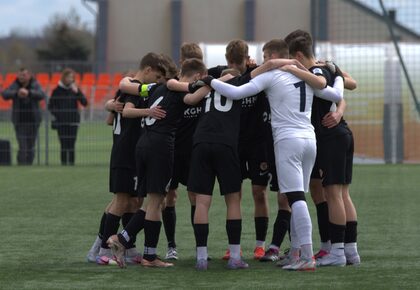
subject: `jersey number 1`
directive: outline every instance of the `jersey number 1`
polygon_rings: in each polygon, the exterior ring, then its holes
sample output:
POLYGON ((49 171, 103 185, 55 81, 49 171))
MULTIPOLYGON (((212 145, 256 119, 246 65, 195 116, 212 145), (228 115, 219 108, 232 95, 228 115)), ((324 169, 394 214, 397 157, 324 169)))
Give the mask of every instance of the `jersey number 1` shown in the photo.
POLYGON ((306 100, 306 85, 304 81, 301 81, 294 84, 295 88, 300 88, 300 112, 305 112, 306 100))

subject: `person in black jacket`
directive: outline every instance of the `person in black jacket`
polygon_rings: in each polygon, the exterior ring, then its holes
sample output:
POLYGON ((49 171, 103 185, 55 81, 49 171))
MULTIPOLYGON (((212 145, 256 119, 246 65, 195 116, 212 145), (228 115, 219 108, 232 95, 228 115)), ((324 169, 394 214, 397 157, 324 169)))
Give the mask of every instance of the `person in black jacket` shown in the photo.
POLYGON ((38 133, 39 126, 41 121, 41 114, 39 106, 39 101, 43 100, 46 97, 39 84, 32 76, 29 70, 25 68, 21 68, 17 75, 17 79, 2 93, 4 100, 13 100, 12 111, 12 120, 15 130, 19 148, 17 155, 17 161, 19 165, 32 165, 35 155, 35 143, 38 133))
POLYGON ((61 146, 61 165, 74 165, 75 159, 75 144, 78 128, 80 121, 80 113, 78 109, 78 103, 84 106, 87 106, 87 99, 81 91, 76 85, 74 81, 75 77, 75 72, 70 69, 65 69, 62 73, 62 75, 57 87, 53 91, 48 106, 49 110, 55 118, 52 124, 53 129, 57 129, 59 139, 61 146))

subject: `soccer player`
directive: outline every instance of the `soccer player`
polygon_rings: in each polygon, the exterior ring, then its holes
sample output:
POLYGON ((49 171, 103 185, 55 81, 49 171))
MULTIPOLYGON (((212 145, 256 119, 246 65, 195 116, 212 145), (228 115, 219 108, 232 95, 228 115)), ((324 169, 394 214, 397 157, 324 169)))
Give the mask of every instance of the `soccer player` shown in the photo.
MULTIPOLYGON (((266 99, 262 94, 251 96, 242 100, 242 106, 240 120, 240 130, 238 147, 242 180, 251 179, 253 200, 254 202, 254 217, 256 238, 256 242, 253 254, 255 259, 259 259, 264 255, 265 249, 265 242, 268 225, 268 199, 266 191, 266 187, 269 179, 265 138, 263 134, 264 120, 268 121, 264 116, 265 107, 268 106, 266 99)), ((227 68, 233 68, 238 70, 242 74, 251 72, 256 67, 250 61, 248 53, 248 46, 246 42, 242 40, 231 40, 227 46, 225 55, 228 66, 219 66, 209 69, 209 75, 218 78, 223 70, 227 68)), ((229 248, 222 259, 228 260, 230 256, 229 248)))
MULTIPOLYGON (((177 198, 177 192, 178 184, 180 183, 186 186, 188 178, 192 148, 192 137, 195 130, 198 119, 201 113, 201 105, 186 105, 183 116, 176 132, 175 141, 174 166, 173 175, 169 189, 165 199, 165 207, 162 213, 162 220, 168 244, 168 248, 165 258, 167 260, 178 260, 178 255, 175 239, 176 217, 176 211, 175 207, 177 198)), ((200 47, 195 43, 184 43, 180 49, 180 66, 185 60, 194 58, 203 61, 203 55, 200 47)), ((191 223, 193 223, 192 219, 195 209, 195 197, 188 191, 188 195, 191 206, 191 223)))
MULTIPOLYGON (((159 238, 161 223, 161 206, 169 186, 173 171, 173 167, 175 132, 184 112, 185 104, 194 104, 199 102, 206 94, 200 94, 205 88, 198 90, 196 94, 177 93, 169 90, 166 85, 149 85, 147 89, 149 90, 149 96, 148 103, 151 108, 159 106, 166 112, 165 118, 160 120, 148 117, 143 119, 144 127, 145 131, 137 143, 136 150, 137 175, 139 178, 139 197, 147 197, 146 213, 144 220, 144 230, 145 234, 144 253, 141 264, 146 267, 153 267, 164 268, 173 266, 173 264, 164 262, 157 257, 156 250, 159 238)), ((184 62, 181 69, 181 80, 185 82, 191 82, 200 78, 207 74, 207 70, 202 61, 195 59, 191 59, 184 62)), ((121 235, 117 236, 112 236, 108 241, 114 252, 118 263, 121 267, 125 266, 123 255, 125 248, 123 242, 125 241, 120 241, 121 235)), ((144 86, 128 84, 127 92, 136 92, 144 86)), ((133 108, 127 113, 127 117, 138 117, 138 109, 133 108)))
MULTIPOLYGON (((139 116, 149 116, 159 119, 165 116, 164 112, 158 107, 147 109, 141 99, 136 96, 132 96, 119 92, 115 99, 107 102, 106 107, 109 111, 113 111, 113 145, 111 153, 109 187, 114 196, 112 201, 106 209, 106 213, 101 222, 103 225, 102 235, 98 237, 87 257, 89 261, 93 261, 97 244, 101 244, 99 252, 95 259, 96 263, 102 265, 108 265, 112 256, 111 251, 106 242, 110 236, 116 234, 122 216, 124 227, 128 222, 132 215, 130 203, 133 203, 133 197, 137 197, 137 186, 138 182, 136 173, 136 169, 134 160, 135 146, 140 135, 140 122, 136 119, 132 119, 124 118, 121 110, 125 105, 139 108, 138 112, 139 116)), ((140 63, 140 69, 131 81, 134 83, 154 83, 165 75, 165 69, 161 66, 161 60, 160 56, 154 53, 149 53, 143 57, 140 63)), ((136 250, 132 241, 127 250, 127 259, 129 263, 140 263, 140 257, 136 250)))
MULTIPOLYGON (((328 206, 324 191, 322 184, 322 179, 320 174, 319 161, 319 154, 317 154, 317 158, 311 175, 310 188, 311 196, 313 201, 316 206, 319 232, 321 240, 321 249, 315 254, 315 258, 319 259, 328 254, 331 248, 328 214, 328 206)), ((343 115, 346 105, 344 99, 338 103, 335 110, 330 110, 322 119, 322 125, 328 128, 331 128, 339 124, 343 115)), ((312 45, 312 38, 310 34, 303 30, 295 30, 288 35, 284 40, 289 43, 298 37, 303 37, 312 45)), ((351 90, 355 89, 357 85, 356 81, 347 73, 343 71, 344 81, 344 88, 351 90)), ((335 74, 335 65, 332 66, 333 70, 331 70, 331 66, 328 65, 328 62, 324 64, 320 62, 315 63, 325 70, 325 65, 327 64, 328 70, 324 73, 331 73, 335 74)))
MULTIPOLYGON (((210 85, 219 93, 235 100, 257 93, 264 90, 268 97, 270 103, 275 154, 280 191, 286 195, 292 210, 291 219, 291 232, 292 244, 300 248, 301 254, 294 262, 282 268, 288 270, 315 270, 312 246, 312 226, 306 202, 304 193, 308 191, 310 174, 315 161, 316 145, 314 130, 310 120, 313 90, 305 82, 289 73, 277 70, 273 70, 260 75, 241 87, 237 87, 215 80, 210 81, 210 85)), ((292 71, 299 75, 309 83, 319 89, 325 88, 326 83, 308 72, 302 71, 298 74, 292 66, 285 66, 283 70, 292 71)), ((337 101, 341 99, 342 95, 326 94, 322 96, 337 101)), ((323 90, 331 91, 331 87, 323 90)), ((283 57, 289 57, 287 52, 283 57)), ((285 48, 288 45, 283 41, 285 48)))
MULTIPOLYGON (((338 111, 333 109, 337 106, 334 102, 314 97, 312 122, 315 128, 318 148, 318 154, 317 158, 319 171, 319 178, 322 178, 322 185, 327 202, 328 218, 323 217, 323 231, 329 234, 331 241, 331 250, 324 249, 326 253, 316 261, 319 266, 343 266, 347 264, 360 264, 360 258, 357 251, 356 237, 357 233, 357 218, 355 209, 350 197, 348 188, 352 178, 352 170, 354 146, 352 133, 342 117, 344 109, 339 105, 338 111), (326 123, 326 118, 337 118, 338 115, 338 124, 330 124, 326 123), (328 228, 324 225, 329 220, 328 228)), ((288 36, 290 54, 317 76, 326 80, 329 86, 338 79, 329 70, 322 66, 317 65, 312 52, 312 40, 307 36, 301 36, 294 38, 288 36)), ((349 77, 344 78, 338 69, 338 75, 343 77, 344 83, 349 77)))
MULTIPOLYGON (((286 234, 290 226, 290 222, 291 210, 287 201, 287 198, 284 193, 281 193, 278 186, 277 173, 275 166, 275 161, 272 131, 270 122, 268 122, 266 126, 266 142, 268 158, 268 166, 270 173, 271 180, 270 181, 270 187, 271 191, 277 192, 277 199, 278 209, 276 219, 273 228, 273 234, 271 242, 263 257, 259 258, 261 262, 272 261, 277 261, 279 258, 280 247, 286 234)), ((284 46, 284 41, 280 39, 273 39, 263 45, 263 53, 264 63, 272 59, 279 59, 288 54, 288 47, 284 46)), ((269 105, 267 115, 271 114, 269 105)))
MULTIPOLYGON (((215 180, 217 176, 221 193, 224 197, 227 207, 227 214, 226 227, 229 243, 230 257, 228 263, 228 269, 241 269, 248 268, 248 264, 241 259, 240 252, 241 227, 242 223, 240 205, 240 192, 241 183, 240 166, 237 149, 239 136, 242 101, 232 101, 213 91, 203 103, 203 114, 200 119, 193 138, 194 143, 193 148, 190 173, 188 181, 188 190, 196 194, 196 211, 194 217, 194 232, 196 240, 197 261, 196 270, 208 270, 208 259, 207 242, 209 230, 208 213, 212 196, 215 180)), ((250 78, 249 73, 232 79, 230 82, 238 85, 249 82, 250 78)), ((239 65, 244 66, 246 59, 239 65)))

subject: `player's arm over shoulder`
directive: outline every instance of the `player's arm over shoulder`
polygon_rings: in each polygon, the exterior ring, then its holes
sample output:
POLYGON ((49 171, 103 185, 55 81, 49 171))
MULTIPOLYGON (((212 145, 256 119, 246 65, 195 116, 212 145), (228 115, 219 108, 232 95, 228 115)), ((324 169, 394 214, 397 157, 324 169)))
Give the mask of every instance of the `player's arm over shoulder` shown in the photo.
POLYGON ((135 80, 129 77, 125 77, 120 81, 119 85, 119 89, 123 92, 127 94, 143 97, 148 97, 151 93, 158 85, 155 83, 147 84, 143 84, 137 81, 138 82, 132 81, 135 80))
POLYGON ((322 69, 316 68, 311 70, 311 72, 303 70, 293 65, 286 65, 281 68, 284 71, 291 73, 297 77, 304 81, 313 88, 316 89, 322 89, 326 87, 327 85, 327 81, 324 75, 323 74, 322 69))

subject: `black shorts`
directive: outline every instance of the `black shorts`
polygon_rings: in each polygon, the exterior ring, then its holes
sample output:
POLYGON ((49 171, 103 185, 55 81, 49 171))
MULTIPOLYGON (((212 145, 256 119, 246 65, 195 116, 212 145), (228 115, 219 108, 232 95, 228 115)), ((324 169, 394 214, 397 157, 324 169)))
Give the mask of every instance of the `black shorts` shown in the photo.
POLYGON ((144 134, 140 139, 136 147, 136 154, 137 174, 139 183, 138 186, 138 197, 146 197, 148 193, 156 193, 165 195, 169 189, 170 182, 172 177, 173 169, 173 161, 174 155, 173 144, 168 144, 165 139, 159 139, 162 137, 149 134, 144 134))
POLYGON ((110 168, 109 185, 109 191, 113 193, 127 193, 133 196, 137 196, 138 178, 137 180, 136 170, 127 168, 110 168))
POLYGON ((241 180, 240 165, 237 150, 235 150, 231 147, 223 144, 209 143, 199 143, 194 146, 192 152, 190 172, 188 183, 188 191, 200 194, 212 195, 216 176, 218 181, 221 195, 223 195, 240 191, 241 187, 241 180))
POLYGON ((315 161, 311 174, 311 179, 322 179, 321 172, 319 161, 320 156, 319 147, 317 143, 317 153, 315 161))
POLYGON ((339 184, 350 184, 352 180, 353 157, 354 153, 354 142, 352 134, 345 134, 323 140, 318 143, 319 151, 319 164, 323 180, 322 182, 323 186, 339 184))
POLYGON ((254 185, 267 186, 269 179, 269 170, 267 153, 266 146, 264 143, 258 145, 252 146, 240 146, 239 152, 239 156, 241 169, 242 180, 249 178, 253 186, 254 185))
POLYGON ((179 183, 184 184, 182 185, 187 186, 188 179, 191 160, 191 151, 187 152, 182 152, 175 150, 174 163, 173 174, 171 182, 169 189, 172 190, 177 189, 179 183))

